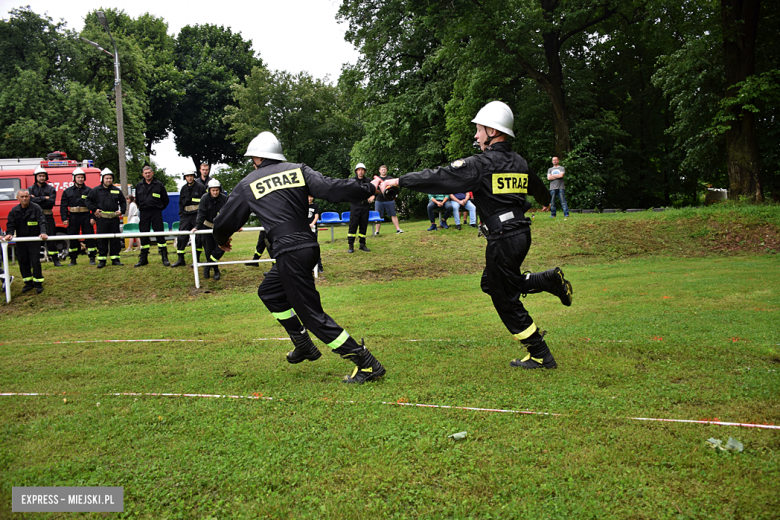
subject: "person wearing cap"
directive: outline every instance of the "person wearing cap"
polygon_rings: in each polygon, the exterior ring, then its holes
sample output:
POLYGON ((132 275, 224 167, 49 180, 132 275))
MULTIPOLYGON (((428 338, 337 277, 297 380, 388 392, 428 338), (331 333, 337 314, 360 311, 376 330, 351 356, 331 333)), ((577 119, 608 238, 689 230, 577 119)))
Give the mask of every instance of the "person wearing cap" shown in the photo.
MULTIPOLYGON (((85 183, 87 174, 80 168, 76 168, 72 173, 74 184, 64 191, 61 199, 60 212, 63 223, 67 228, 67 235, 94 235, 94 226, 96 222, 94 218, 86 204, 86 200, 91 190, 85 183)), ((89 258, 90 265, 96 265, 97 246, 94 239, 86 239, 85 244, 89 258)), ((79 253, 79 240, 71 240, 69 250, 70 262, 69 266, 76 266, 79 253)))
MULTIPOLYGON (((46 221, 40 206, 32 202, 29 190, 22 189, 17 192, 16 197, 20 204, 11 209, 8 216, 6 235, 1 238, 6 241, 12 240, 15 234, 17 238, 26 237, 38 237, 44 241, 48 240, 46 221)), ((38 241, 30 241, 28 242, 17 242, 16 247, 20 272, 24 282, 22 294, 35 288, 37 294, 43 292, 43 285, 44 279, 41 268, 40 257, 40 245, 38 241)))
MULTIPOLYGON (((143 180, 137 183, 135 196, 140 213, 139 231, 143 233, 151 231, 163 232, 163 226, 162 211, 168 206, 169 198, 165 186, 155 178, 151 166, 145 165, 142 171, 143 180)), ((138 267, 148 265, 148 256, 151 245, 151 238, 147 236, 141 236, 141 250, 138 263, 133 266, 138 267)), ((167 246, 165 236, 156 236, 157 247, 164 266, 171 266, 168 259, 167 246)))
MULTIPOLYGON (((350 204, 350 214, 348 234, 348 253, 354 253, 354 244, 356 236, 359 240, 359 249, 366 252, 371 251, 366 245, 366 235, 370 208, 375 199, 375 195, 373 194, 366 199, 354 202, 350 204)), ((366 169, 364 163, 358 163, 355 169, 355 178, 359 184, 366 186, 372 182, 365 177, 366 169)))
MULTIPOLYGON (((227 201, 227 196, 222 193, 221 183, 216 179, 212 178, 208 183, 208 193, 201 198, 198 208, 196 224, 192 231, 214 229, 214 221, 219 212, 227 201)), ((206 262, 218 262, 224 253, 224 252, 216 243, 212 234, 204 234, 202 242, 206 262)), ((218 266, 204 266, 204 277, 209 278, 211 268, 214 272, 213 279, 218 280, 222 277, 218 266)))
MULTIPOLYGON (((48 182, 49 177, 47 171, 40 166, 35 169, 34 173, 36 182, 29 188, 31 202, 40 206, 47 223, 47 229, 52 236, 56 236, 56 227, 54 217, 53 209, 56 202, 56 188, 48 182)), ((53 262, 55 267, 62 267, 59 258, 55 240, 45 242, 49 257, 53 262)))
MULTIPOLYGON (((101 171, 101 184, 89 192, 86 201, 87 206, 95 216, 97 223, 97 234, 120 234, 120 220, 127 207, 126 199, 118 187, 113 185, 114 175, 110 169, 106 168, 101 171)), ((120 253, 122 246, 121 238, 115 237, 113 238, 97 238, 98 258, 98 269, 105 268, 109 255, 112 265, 121 266, 120 253)))
POLYGON ((520 300, 521 296, 546 291, 558 297, 564 305, 571 306, 573 292, 571 283, 564 278, 563 271, 558 267, 539 273, 521 273, 521 267, 531 245, 530 225, 532 221, 523 214, 532 206, 525 198, 530 194, 542 205, 545 212, 550 202, 550 194, 542 180, 531 170, 525 159, 513 151, 508 138, 514 136, 513 129, 514 116, 509 106, 499 101, 493 101, 484 106, 472 121, 476 126, 475 138, 483 153, 455 161, 443 167, 410 173, 383 183, 380 187, 383 191, 392 185, 423 192, 473 192, 478 213, 482 222, 482 230, 487 239, 486 264, 481 280, 481 289, 490 296, 500 318, 513 337, 526 347, 528 354, 524 358, 511 360, 510 366, 526 369, 556 368, 557 364, 544 339, 544 334, 531 317, 520 300))
MULTIPOLYGON (((202 197, 206 194, 206 189, 202 184, 195 182, 195 173, 187 173, 182 176, 186 182, 180 190, 179 203, 180 230, 188 230, 196 227, 199 207, 202 197)), ((185 257, 186 248, 189 241, 189 236, 185 235, 181 235, 177 237, 176 244, 178 259, 171 267, 186 266, 185 257)), ((200 240, 200 235, 196 235, 196 253, 198 261, 200 261, 200 254, 203 250, 202 240, 200 240)))
POLYGON ((258 289, 258 295, 266 307, 286 330, 295 348, 287 354, 287 362, 295 364, 305 360, 314 361, 322 356, 309 335, 309 330, 335 353, 355 364, 354 371, 342 380, 346 383, 363 383, 382 377, 387 371, 365 346, 364 342, 360 344, 331 318, 323 309, 312 272, 320 256, 320 249, 308 217, 308 195, 334 202, 352 202, 365 200, 374 194, 380 181, 364 183, 354 179, 335 179, 327 177, 303 164, 287 162, 280 143, 271 132, 262 132, 250 142, 245 155, 251 158, 256 169, 239 182, 214 222, 213 236, 217 244, 225 251, 231 250, 231 236, 245 224, 251 213, 255 214, 265 227, 269 253, 276 262, 264 278, 258 289))

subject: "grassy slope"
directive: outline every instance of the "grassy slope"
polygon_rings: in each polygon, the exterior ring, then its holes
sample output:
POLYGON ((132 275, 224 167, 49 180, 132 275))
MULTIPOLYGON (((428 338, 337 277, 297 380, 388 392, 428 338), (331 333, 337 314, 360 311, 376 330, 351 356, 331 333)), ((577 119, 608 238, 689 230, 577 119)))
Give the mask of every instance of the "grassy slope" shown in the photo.
MULTIPOLYGON (((780 432, 625 420, 637 416, 780 423, 778 260, 778 210, 747 208, 578 217, 566 220, 537 217, 528 269, 561 264, 575 284, 575 306, 566 309, 547 294, 525 300, 537 323, 546 330, 561 370, 543 373, 509 371, 507 361, 520 354, 478 287, 484 242, 471 231, 424 232, 425 223, 403 224, 407 233, 370 239, 371 254, 345 254, 345 229, 338 229, 334 245, 321 235, 326 276, 319 284, 326 309, 355 336, 362 336, 390 370, 386 380, 355 389, 336 382, 349 368, 332 354, 313 364, 291 366, 282 361, 289 341, 258 340, 283 335, 254 294, 258 268, 225 267, 225 279, 194 291, 191 274, 154 265, 141 271, 128 268, 46 270, 47 290, 42 296, 20 295, 2 309, 1 353, 0 392, 63 392, 60 397, 2 397, 0 412, 0 468, 4 476, 0 500, 0 516, 9 516, 11 485, 125 485, 125 511, 143 517, 297 518, 386 517, 510 518, 514 517, 773 518, 779 506, 780 432), (274 397, 250 401, 105 396, 111 392, 194 392, 274 397), (404 407, 379 403, 428 403, 560 413, 554 417, 404 407), (186 343, 52 343, 56 341, 160 337, 204 340, 186 343), (708 437, 744 441, 746 452, 719 456, 703 445, 708 437), (470 431, 466 440, 456 444, 445 436, 460 430, 470 431), (87 280, 93 283, 87 293, 74 291, 87 280)), ((251 251, 253 237, 241 237, 242 250, 251 251)))

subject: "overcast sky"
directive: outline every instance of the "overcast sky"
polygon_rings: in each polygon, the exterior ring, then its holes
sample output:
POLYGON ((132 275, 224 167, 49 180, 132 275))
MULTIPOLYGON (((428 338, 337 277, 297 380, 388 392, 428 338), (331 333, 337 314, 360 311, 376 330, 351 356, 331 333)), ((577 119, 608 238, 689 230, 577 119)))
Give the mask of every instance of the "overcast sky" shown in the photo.
MULTIPOLYGON (((341 0, 256 0, 252 1, 220 0, 205 1, 201 0, 144 0, 124 1, 89 0, 26 0, 16 1, 0 0, 0 15, 7 20, 10 9, 28 6, 39 15, 46 13, 56 21, 64 19, 68 28, 80 31, 84 25, 84 19, 88 12, 98 9, 117 8, 135 18, 147 12, 164 19, 168 24, 168 32, 175 37, 185 25, 208 24, 222 25, 252 41, 253 48, 271 70, 284 70, 294 73, 306 71, 316 78, 324 79, 327 74, 331 82, 337 81, 344 63, 356 63, 359 55, 352 45, 344 40, 346 24, 338 24, 335 18, 341 0)), ((192 160, 178 156, 172 138, 156 145, 154 160, 170 174, 178 174, 193 169, 192 160)))

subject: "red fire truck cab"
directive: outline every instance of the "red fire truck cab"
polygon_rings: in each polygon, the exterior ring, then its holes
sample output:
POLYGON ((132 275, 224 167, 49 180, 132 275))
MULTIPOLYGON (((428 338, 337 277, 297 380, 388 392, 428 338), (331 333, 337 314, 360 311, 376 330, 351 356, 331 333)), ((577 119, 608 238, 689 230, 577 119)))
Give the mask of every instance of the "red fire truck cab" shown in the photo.
MULTIPOLYGON (((29 189, 35 182, 34 170, 39 166, 44 168, 49 176, 49 183, 55 187, 57 194, 55 206, 53 210, 57 234, 66 234, 60 215, 60 205, 63 191, 74 184, 72 173, 78 166, 86 173, 86 186, 95 187, 100 184, 100 169, 95 168, 92 160, 85 160, 80 163, 74 160, 68 160, 65 152, 52 152, 46 159, 28 158, 0 159, 0 229, 6 231, 8 216, 12 208, 17 205, 16 194, 19 190, 24 188, 29 189)), ((67 249, 66 242, 61 247, 58 242, 58 250, 67 249)), ((55 235, 50 229, 48 235, 55 235)))

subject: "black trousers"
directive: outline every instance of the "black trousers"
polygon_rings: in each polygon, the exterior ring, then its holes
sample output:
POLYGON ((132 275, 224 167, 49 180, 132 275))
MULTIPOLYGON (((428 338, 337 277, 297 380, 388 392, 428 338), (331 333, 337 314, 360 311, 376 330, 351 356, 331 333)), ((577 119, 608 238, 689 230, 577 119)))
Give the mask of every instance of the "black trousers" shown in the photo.
POLYGON ((498 239, 489 238, 486 249, 486 265, 481 278, 481 289, 490 296, 501 320, 511 334, 521 341, 528 339, 536 332, 537 328, 529 314, 521 302, 521 294, 528 292, 526 278, 521 273, 521 266, 531 246, 531 239, 530 230, 523 230, 509 236, 502 236, 498 239))
POLYGON ((42 273, 40 259, 40 253, 41 243, 37 241, 31 242, 22 242, 16 243, 17 253, 20 271, 23 280, 26 285, 34 285, 40 287, 44 279, 42 273))
POLYGON ((275 263, 258 288, 258 295, 270 312, 280 321, 291 317, 294 313, 310 332, 333 349, 340 347, 350 336, 323 310, 319 294, 316 289, 312 272, 320 256, 320 247, 316 246, 288 252, 277 257, 275 263))
POLYGON ((215 261, 219 261, 225 252, 217 246, 212 234, 207 234, 205 235, 201 235, 205 256, 205 261, 208 262, 215 261))
MULTIPOLYGON (((102 238, 97 239, 98 261, 106 261, 109 256, 111 260, 119 259, 122 243, 121 238, 102 238)), ((97 234, 106 233, 119 233, 120 229, 119 218, 96 218, 97 234)))
MULTIPOLYGON (((90 235, 94 234, 94 230, 90 222, 91 216, 89 212, 83 212, 79 213, 70 213, 67 230, 68 235, 90 235)), ((94 256, 98 253, 95 239, 86 239, 85 242, 89 256, 94 256)), ((79 240, 70 240, 69 254, 71 258, 76 258, 79 253, 79 240)))
POLYGON ((45 241, 44 244, 50 256, 58 255, 58 252, 54 238, 57 234, 55 220, 53 214, 51 215, 44 215, 46 221, 47 231, 47 235, 50 237, 49 240, 45 241))
POLYGON ((265 244, 266 236, 266 231, 261 231, 258 236, 258 240, 256 246, 255 254, 261 257, 266 248, 266 242, 265 244))
POLYGON ((359 243, 364 245, 366 242, 366 234, 370 209, 370 205, 367 204, 351 205, 348 235, 348 244, 354 244, 356 235, 358 237, 359 243))
MULTIPOLYGON (((157 232, 163 232, 163 227, 162 210, 142 210, 140 215, 139 232, 149 232, 150 230, 157 232)), ((142 251, 150 249, 151 239, 152 237, 145 236, 147 237, 140 237, 142 251)), ((158 250, 167 250, 167 244, 164 236, 155 237, 156 238, 158 250)))
MULTIPOLYGON (((180 215, 180 220, 179 231, 189 231, 196 227, 197 213, 189 214, 180 215)), ((177 254, 184 254, 190 238, 188 235, 179 235, 176 240, 177 254)), ((198 241, 196 239, 196 246, 198 245, 198 241)), ((196 238, 200 236, 197 234, 196 238)))

